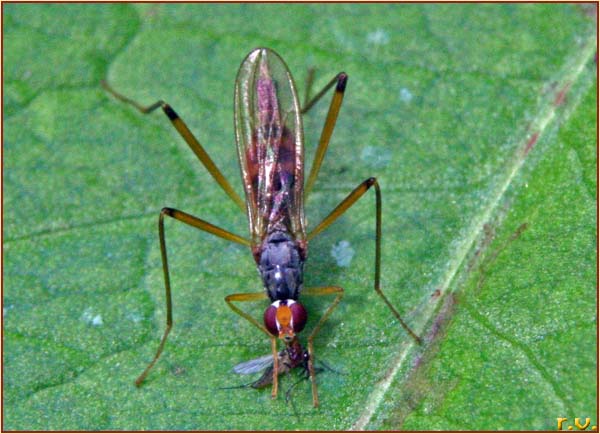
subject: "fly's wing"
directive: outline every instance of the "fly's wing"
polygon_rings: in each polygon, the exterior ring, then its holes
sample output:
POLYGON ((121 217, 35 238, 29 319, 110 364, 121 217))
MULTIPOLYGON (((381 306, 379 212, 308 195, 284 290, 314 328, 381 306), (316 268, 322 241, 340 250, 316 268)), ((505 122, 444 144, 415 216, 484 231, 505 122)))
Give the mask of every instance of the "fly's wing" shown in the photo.
POLYGON ((303 200, 303 133, 299 102, 293 79, 285 63, 274 51, 264 48, 259 48, 252 51, 241 64, 236 80, 235 91, 235 126, 238 154, 247 205, 247 211, 253 246, 259 245, 267 232, 276 225, 283 225, 296 239, 305 240, 305 230, 303 200))
POLYGON ((271 367, 273 364, 273 355, 267 355, 238 364, 232 368, 234 373, 243 375, 252 374, 262 371, 267 368, 271 367))

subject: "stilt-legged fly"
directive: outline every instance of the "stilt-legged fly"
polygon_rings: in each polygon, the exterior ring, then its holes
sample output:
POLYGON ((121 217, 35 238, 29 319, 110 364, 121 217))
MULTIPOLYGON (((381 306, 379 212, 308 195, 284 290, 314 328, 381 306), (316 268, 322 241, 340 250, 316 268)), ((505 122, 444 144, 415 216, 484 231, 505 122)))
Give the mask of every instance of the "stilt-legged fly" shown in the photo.
POLYGON ((420 339, 402 319, 380 288, 381 234, 381 190, 375 177, 368 178, 360 184, 318 225, 307 231, 304 213, 304 202, 316 179, 327 149, 341 106, 348 78, 343 72, 336 75, 322 90, 309 100, 307 91, 305 105, 301 108, 291 73, 279 55, 269 48, 257 48, 249 53, 240 66, 235 85, 235 109, 234 118, 238 155, 246 201, 241 199, 173 108, 161 100, 145 107, 113 90, 107 83, 103 82, 103 87, 116 98, 133 106, 143 113, 149 113, 158 108, 162 109, 176 129, 222 189, 248 215, 250 238, 245 238, 227 231, 204 220, 173 208, 162 208, 159 217, 159 237, 166 292, 166 327, 155 356, 135 382, 140 386, 161 354, 173 323, 171 291, 164 226, 166 216, 230 241, 250 247, 264 286, 264 292, 234 294, 224 297, 228 306, 267 335, 270 339, 273 364, 272 373, 272 396, 277 397, 280 358, 277 349, 277 338, 281 339, 289 348, 306 325, 307 312, 299 300, 300 295, 320 296, 333 295, 334 299, 307 337, 308 369, 311 380, 314 407, 319 406, 314 364, 314 338, 343 296, 343 288, 336 286, 303 288, 303 271, 310 240, 328 227, 372 187, 375 191, 376 226, 374 289, 390 309, 403 328, 420 344, 420 339), (308 179, 304 181, 304 147, 302 116, 330 89, 335 86, 334 91, 308 179), (267 300, 271 301, 264 313, 263 324, 233 303, 267 300))

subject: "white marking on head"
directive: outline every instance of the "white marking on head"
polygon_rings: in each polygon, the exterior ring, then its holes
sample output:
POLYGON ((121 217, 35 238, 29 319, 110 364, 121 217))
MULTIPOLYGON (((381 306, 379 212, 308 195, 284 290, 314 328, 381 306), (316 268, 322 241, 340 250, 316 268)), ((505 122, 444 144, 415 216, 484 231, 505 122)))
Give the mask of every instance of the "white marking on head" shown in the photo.
MULTIPOLYGON (((270 304, 277 309, 283 304, 287 305, 287 307, 291 307, 297 301, 290 299, 286 299, 288 300, 277 300, 270 304)), ((276 314, 275 319, 275 321, 278 332, 279 331, 281 330, 281 326, 276 314)), ((290 318, 290 325, 293 329, 294 322, 293 319, 293 315, 291 315, 290 318)))
POLYGON ((296 301, 292 299, 288 299, 286 300, 277 300, 271 303, 272 306, 276 308, 277 308, 283 303, 284 303, 288 306, 290 306, 297 302, 296 301))

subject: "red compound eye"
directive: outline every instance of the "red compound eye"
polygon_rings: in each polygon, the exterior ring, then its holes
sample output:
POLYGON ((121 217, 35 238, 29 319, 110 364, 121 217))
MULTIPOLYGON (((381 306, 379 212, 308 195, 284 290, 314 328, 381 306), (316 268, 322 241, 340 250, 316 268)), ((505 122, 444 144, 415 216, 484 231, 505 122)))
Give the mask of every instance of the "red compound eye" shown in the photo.
POLYGON ((293 325, 294 333, 298 333, 303 330, 306 324, 307 318, 307 313, 305 309, 301 303, 296 302, 292 304, 291 303, 290 308, 292 313, 293 325))
POLYGON ((281 337, 280 333, 287 334, 292 333, 291 325, 293 324, 293 333, 298 333, 304 329, 307 319, 307 313, 302 304, 294 300, 277 301, 270 305, 264 312, 264 324, 267 329, 272 335, 281 337))
POLYGON ((278 330, 276 322, 276 314, 277 308, 271 304, 264 312, 264 324, 268 331, 273 335, 278 337, 278 330))

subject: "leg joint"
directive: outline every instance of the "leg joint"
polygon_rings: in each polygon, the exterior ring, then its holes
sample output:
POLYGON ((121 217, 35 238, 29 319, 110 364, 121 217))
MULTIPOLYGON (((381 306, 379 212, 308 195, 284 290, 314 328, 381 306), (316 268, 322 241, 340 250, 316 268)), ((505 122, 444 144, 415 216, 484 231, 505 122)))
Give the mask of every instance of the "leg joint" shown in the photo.
POLYGON ((164 112, 171 121, 173 121, 177 119, 179 119, 179 117, 175 111, 171 108, 171 106, 163 102, 162 105, 161 105, 164 112))
POLYGON ((336 91, 339 92, 344 92, 347 85, 348 77, 348 75, 344 72, 340 72, 337 76, 337 80, 336 91))
POLYGON ((159 221, 163 221, 165 215, 171 217, 173 217, 176 210, 172 208, 168 207, 163 207, 160 212, 159 219, 159 221))

